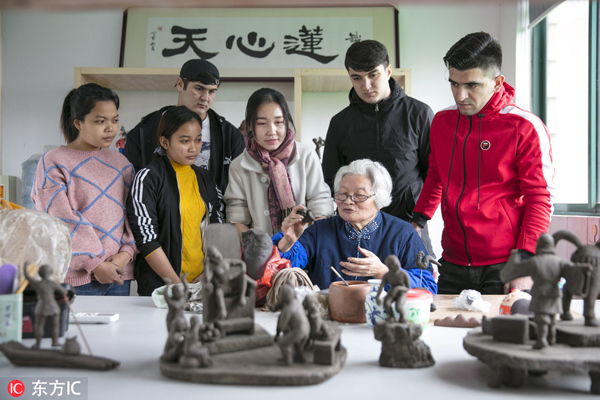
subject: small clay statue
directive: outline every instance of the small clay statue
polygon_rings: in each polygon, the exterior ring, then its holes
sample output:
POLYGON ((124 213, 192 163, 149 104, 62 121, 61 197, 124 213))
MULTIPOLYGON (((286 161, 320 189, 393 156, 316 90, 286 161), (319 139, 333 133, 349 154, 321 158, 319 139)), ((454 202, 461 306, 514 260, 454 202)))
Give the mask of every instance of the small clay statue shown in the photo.
POLYGON ((600 241, 592 245, 583 245, 577 236, 571 232, 564 230, 556 232, 553 236, 556 244, 562 239, 569 241, 578 248, 571 256, 571 262, 576 262, 590 263, 593 268, 591 275, 587 294, 581 293, 579 285, 573 283, 573 278, 566 277, 567 283, 563 288, 563 313, 560 319, 567 320, 574 319, 570 312, 570 307, 572 296, 577 295, 582 296, 584 300, 584 317, 586 326, 600 326, 600 322, 596 319, 595 308, 596 300, 600 294, 600 241))
POLYGON ((189 368, 207 367, 212 365, 212 361, 210 358, 209 352, 207 347, 202 344, 200 331, 204 329, 204 325, 200 324, 200 320, 198 316, 193 316, 190 321, 190 327, 187 329, 183 343, 183 354, 179 359, 179 364, 184 367, 189 368))
POLYGON ((35 318, 35 323, 34 330, 36 342, 32 348, 39 349, 44 330, 46 319, 50 316, 52 325, 52 346, 60 346, 58 341, 60 325, 60 308, 58 303, 55 298, 55 293, 58 293, 66 298, 67 290, 61 285, 50 278, 52 275, 52 268, 48 265, 42 265, 39 269, 38 273, 41 279, 36 281, 27 273, 27 263, 23 269, 24 275, 37 294, 37 301, 34 312, 35 318))
POLYGON ((183 341, 188 328, 186 320, 182 312, 182 314, 175 315, 168 327, 168 335, 163 354, 164 361, 177 362, 183 353, 183 341))
POLYGON ((81 354, 81 347, 77 340, 77 336, 75 336, 71 338, 65 338, 65 342, 63 345, 62 349, 62 353, 75 356, 81 354))
POLYGON ((294 361, 305 362, 303 352, 310 336, 310 326, 309 321, 300 303, 296 297, 294 288, 291 284, 285 283, 280 290, 280 299, 273 311, 281 310, 278 320, 275 340, 278 344, 282 353, 284 361, 287 365, 291 365, 294 361))
POLYGON ((404 314, 403 305, 406 299, 406 294, 410 287, 410 280, 407 272, 402 269, 399 259, 396 255, 389 255, 385 260, 385 264, 388 266, 389 270, 382 278, 382 282, 377 293, 376 298, 377 304, 381 305, 381 301, 380 296, 386 284, 390 285, 388 293, 383 302, 385 310, 387 314, 387 321, 394 322, 405 322, 405 318, 404 314), (400 316, 397 319, 393 311, 392 304, 400 316))
POLYGON ((170 329, 173 321, 177 318, 183 317, 183 313, 187 299, 188 287, 185 274, 181 277, 182 285, 171 285, 168 278, 165 279, 166 285, 164 296, 168 306, 168 310, 166 322, 167 324, 167 328, 170 329), (169 297, 169 289, 171 289, 172 294, 169 297))
POLYGON ((316 146, 316 151, 319 158, 320 160, 321 158, 321 149, 325 144, 325 140, 321 137, 317 137, 319 138, 313 138, 312 140, 313 142, 316 146))
POLYGON ((578 270, 582 274, 591 274, 591 265, 582 263, 572 263, 562 259, 555 254, 554 239, 549 235, 543 232, 537 241, 536 250, 536 255, 525 261, 521 262, 520 255, 517 249, 512 250, 509 260, 501 271, 500 277, 505 283, 520 277, 531 276, 534 282, 531 292, 532 298, 530 306, 530 310, 534 312, 534 320, 537 332, 537 340, 533 347, 535 349, 541 349, 556 343, 556 314, 562 313, 561 292, 558 286, 559 280, 569 271, 574 273, 578 270))
POLYGON ((420 269, 425 270, 428 268, 428 263, 432 263, 438 266, 442 265, 430 255, 425 255, 423 251, 419 251, 415 257, 415 262, 416 266, 420 269))
POLYGON ((237 301, 240 307, 244 307, 247 301, 246 296, 246 291, 248 283, 248 279, 246 279, 246 266, 244 262, 240 260, 224 259, 216 247, 212 246, 208 246, 205 256, 204 283, 204 289, 208 295, 214 295, 214 303, 218 320, 223 320, 227 318, 227 312, 225 300, 225 295, 227 290, 231 288, 231 292, 238 293, 238 297, 237 301), (232 265, 241 268, 241 276, 237 279, 232 279, 231 270, 232 265))
POLYGON ((311 348, 315 340, 326 340, 330 339, 333 333, 330 327, 322 320, 320 312, 318 308, 316 299, 312 295, 308 294, 305 298, 302 304, 308 318, 310 326, 310 336, 307 344, 307 348, 311 348))

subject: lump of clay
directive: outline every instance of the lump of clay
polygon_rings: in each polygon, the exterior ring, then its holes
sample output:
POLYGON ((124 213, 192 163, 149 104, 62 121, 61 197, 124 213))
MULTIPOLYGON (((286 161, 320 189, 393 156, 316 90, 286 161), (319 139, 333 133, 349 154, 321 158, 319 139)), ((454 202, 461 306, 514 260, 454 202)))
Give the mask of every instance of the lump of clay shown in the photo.
POLYGON ((242 233, 242 248, 243 260, 245 261, 247 269, 247 275, 256 280, 260 279, 264 273, 266 265, 273 252, 273 244, 270 236, 261 230, 256 228, 252 228, 247 231, 242 233))
POLYGON ((434 325, 437 326, 451 327, 472 328, 477 327, 482 325, 481 319, 476 318, 472 317, 468 319, 462 314, 458 314, 455 318, 449 316, 442 319, 437 319, 434 321, 434 325))

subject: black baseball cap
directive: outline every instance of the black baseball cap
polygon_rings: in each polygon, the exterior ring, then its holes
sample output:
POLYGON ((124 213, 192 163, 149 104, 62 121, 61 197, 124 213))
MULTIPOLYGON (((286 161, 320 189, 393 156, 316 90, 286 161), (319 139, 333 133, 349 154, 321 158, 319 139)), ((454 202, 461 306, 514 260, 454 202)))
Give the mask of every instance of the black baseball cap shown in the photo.
POLYGON ((182 67, 180 71, 180 78, 192 81, 198 81, 207 85, 220 85, 220 77, 219 72, 215 65, 208 61, 203 59, 193 59, 186 62, 182 67))

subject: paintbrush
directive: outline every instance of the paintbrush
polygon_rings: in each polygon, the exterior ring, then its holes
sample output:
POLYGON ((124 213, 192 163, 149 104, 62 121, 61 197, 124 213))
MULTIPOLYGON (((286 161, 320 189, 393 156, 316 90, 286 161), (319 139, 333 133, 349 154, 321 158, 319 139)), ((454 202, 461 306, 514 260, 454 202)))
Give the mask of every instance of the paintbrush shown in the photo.
POLYGON ((330 267, 333 272, 343 281, 346 286, 350 286, 347 282, 338 272, 332 265, 331 267, 330 267))

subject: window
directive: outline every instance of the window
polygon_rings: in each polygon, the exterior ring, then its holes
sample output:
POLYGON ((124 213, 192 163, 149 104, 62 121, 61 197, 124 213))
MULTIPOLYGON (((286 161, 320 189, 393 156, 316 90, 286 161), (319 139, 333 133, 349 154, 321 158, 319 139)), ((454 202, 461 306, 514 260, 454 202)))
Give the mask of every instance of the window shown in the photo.
POLYGON ((596 41, 592 39, 598 34, 595 26, 597 1, 570 0, 563 2, 550 11, 544 20, 534 27, 533 38, 533 86, 534 94, 533 101, 534 111, 545 123, 551 136, 554 166, 556 171, 555 182, 558 189, 556 200, 556 213, 596 213, 597 209, 597 163, 595 109, 589 105, 595 105, 596 90, 590 90, 590 76, 596 76, 595 63, 590 63, 596 56, 596 41))

